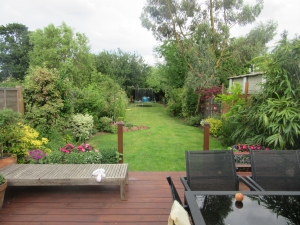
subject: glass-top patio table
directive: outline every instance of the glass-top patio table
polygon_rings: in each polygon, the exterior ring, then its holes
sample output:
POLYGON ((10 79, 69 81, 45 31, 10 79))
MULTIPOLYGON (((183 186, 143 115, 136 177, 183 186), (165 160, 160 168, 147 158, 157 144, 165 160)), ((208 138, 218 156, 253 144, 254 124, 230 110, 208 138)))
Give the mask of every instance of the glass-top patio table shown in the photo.
POLYGON ((282 191, 240 191, 244 196, 243 202, 237 202, 235 199, 235 194, 239 191, 185 191, 185 196, 188 207, 189 206, 191 215, 195 225, 241 225, 296 225, 300 224, 300 192, 282 191))

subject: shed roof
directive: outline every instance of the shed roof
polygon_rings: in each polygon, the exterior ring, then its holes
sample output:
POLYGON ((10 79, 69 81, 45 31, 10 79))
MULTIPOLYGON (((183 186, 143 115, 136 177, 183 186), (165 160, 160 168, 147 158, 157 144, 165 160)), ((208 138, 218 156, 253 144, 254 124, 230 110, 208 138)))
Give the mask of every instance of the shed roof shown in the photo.
POLYGON ((240 78, 244 77, 255 76, 261 75, 264 73, 262 72, 253 72, 253 73, 241 75, 229 77, 226 79, 240 78))

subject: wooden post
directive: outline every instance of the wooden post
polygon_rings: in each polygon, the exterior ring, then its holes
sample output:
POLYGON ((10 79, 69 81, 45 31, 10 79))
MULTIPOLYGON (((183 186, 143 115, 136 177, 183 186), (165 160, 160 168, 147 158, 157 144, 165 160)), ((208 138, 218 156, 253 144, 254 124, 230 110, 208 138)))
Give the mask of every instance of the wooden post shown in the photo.
POLYGON ((122 165, 123 161, 123 127, 124 123, 122 122, 117 122, 118 132, 118 151, 120 155, 120 158, 119 163, 121 163, 122 165))
POLYGON ((208 122, 205 122, 204 125, 204 137, 203 150, 209 150, 209 137, 210 133, 209 135, 210 126, 208 122))
POLYGON ((244 92, 245 96, 243 97, 245 97, 245 101, 247 104, 248 96, 249 83, 248 80, 245 84, 245 94, 244 92))
POLYGON ((23 93, 22 86, 18 85, 15 87, 18 89, 17 94, 18 98, 17 96, 18 100, 17 101, 18 107, 18 112, 19 112, 23 115, 25 114, 24 109, 23 93))

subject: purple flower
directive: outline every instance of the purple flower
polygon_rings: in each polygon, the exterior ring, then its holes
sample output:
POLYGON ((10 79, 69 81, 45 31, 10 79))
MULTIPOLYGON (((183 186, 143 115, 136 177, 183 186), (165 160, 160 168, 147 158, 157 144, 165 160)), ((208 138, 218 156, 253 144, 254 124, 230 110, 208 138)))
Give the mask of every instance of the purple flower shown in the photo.
POLYGON ((31 160, 35 161, 39 161, 39 160, 44 158, 47 157, 47 154, 41 150, 39 149, 32 149, 34 150, 30 150, 28 153, 27 157, 26 158, 25 157, 26 161, 31 161, 31 160))

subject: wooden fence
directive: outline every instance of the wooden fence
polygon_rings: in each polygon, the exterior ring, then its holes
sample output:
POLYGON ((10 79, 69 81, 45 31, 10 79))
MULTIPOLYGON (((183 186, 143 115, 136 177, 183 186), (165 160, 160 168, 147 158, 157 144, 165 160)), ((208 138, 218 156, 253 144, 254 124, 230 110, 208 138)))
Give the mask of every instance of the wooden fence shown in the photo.
POLYGON ((8 108, 12 109, 17 112, 20 112, 23 116, 24 114, 24 104, 22 90, 22 86, 16 86, 16 88, 0 88, 0 110, 4 108, 8 108))

